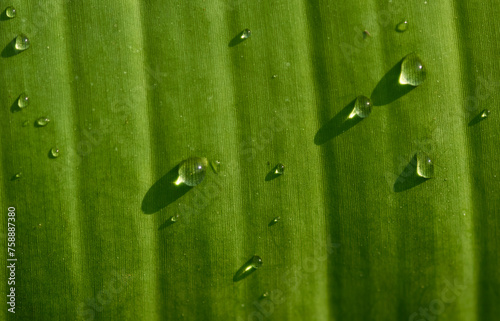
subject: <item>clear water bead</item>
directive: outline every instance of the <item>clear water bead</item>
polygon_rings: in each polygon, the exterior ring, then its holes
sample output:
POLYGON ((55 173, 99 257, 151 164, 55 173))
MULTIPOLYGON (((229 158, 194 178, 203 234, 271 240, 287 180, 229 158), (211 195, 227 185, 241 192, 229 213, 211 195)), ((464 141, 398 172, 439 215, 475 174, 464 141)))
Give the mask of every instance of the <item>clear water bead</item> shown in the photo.
POLYGON ((425 81, 426 77, 426 69, 419 57, 414 53, 412 53, 407 56, 404 59, 401 66, 401 72, 399 80, 400 84, 404 85, 409 84, 407 85, 417 86, 421 84, 425 81))
POLYGON ((481 114, 481 118, 483 118, 483 119, 488 117, 490 114, 491 113, 490 110, 486 109, 484 109, 481 114))
POLYGON ((51 148, 50 152, 50 156, 51 158, 55 158, 59 157, 60 153, 59 149, 56 147, 52 147, 54 148, 51 148))
POLYGON ((408 26, 408 21, 406 20, 401 21, 396 27, 396 30, 399 32, 405 32, 407 30, 408 26))
POLYGON ((416 171, 418 176, 425 178, 430 178, 434 177, 434 165, 432 160, 429 156, 429 155, 424 152, 418 152, 416 156, 417 158, 417 167, 416 171))
POLYGON ((8 18, 12 18, 11 19, 16 17, 16 9, 12 6, 10 6, 6 8, 5 13, 8 18))
POLYGON ((280 163, 276 166, 276 168, 274 173, 278 175, 282 175, 283 174, 285 169, 285 165, 284 165, 280 163))
POLYGON ((203 157, 191 157, 181 162, 178 171, 179 176, 175 184, 178 185, 183 183, 189 186, 195 186, 201 183, 205 177, 206 171, 208 164, 208 160, 203 157))
POLYGON ((250 37, 251 35, 251 31, 250 29, 247 29, 243 30, 243 31, 241 35, 241 39, 246 39, 250 37))
POLYGON ((361 118, 365 118, 369 116, 372 110, 372 105, 371 101, 368 97, 361 95, 356 98, 356 99, 353 110, 349 116, 349 118, 352 118, 356 116, 356 115, 361 118))
POLYGON ((47 117, 40 117, 40 118, 36 120, 36 125, 39 127, 43 127, 47 125, 50 121, 51 120, 47 117))
POLYGON ((177 215, 171 216, 169 220, 173 223, 177 222, 177 221, 179 217, 178 213, 177 215))
POLYGON ((18 98, 18 107, 22 109, 23 108, 27 107, 29 104, 29 96, 25 93, 23 92, 18 98))
POLYGON ((15 49, 19 51, 23 51, 29 48, 30 46, 30 41, 28 37, 24 34, 20 34, 16 37, 15 42, 15 46, 14 44, 15 49))

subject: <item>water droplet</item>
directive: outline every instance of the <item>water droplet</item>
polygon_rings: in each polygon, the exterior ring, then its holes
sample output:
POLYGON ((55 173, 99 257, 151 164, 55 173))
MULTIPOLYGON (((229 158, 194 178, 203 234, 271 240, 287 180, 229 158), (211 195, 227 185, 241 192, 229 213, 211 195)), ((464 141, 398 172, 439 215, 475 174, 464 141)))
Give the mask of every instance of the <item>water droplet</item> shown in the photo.
POLYGON ((269 297, 269 293, 270 292, 266 291, 259 297, 262 299, 269 297))
POLYGON ((491 113, 490 110, 486 109, 484 109, 481 114, 481 118, 483 118, 483 119, 488 117, 490 114, 491 113))
POLYGON ((23 127, 27 127, 29 125, 29 121, 27 120, 25 121, 24 121, 22 125, 23 127))
POLYGON ((53 149, 52 147, 49 154, 51 158, 55 158, 59 157, 60 152, 58 148, 57 147, 53 147, 53 149))
POLYGON ((219 173, 220 169, 220 161, 216 160, 214 160, 210 162, 211 167, 214 173, 217 174, 219 173))
POLYGON ((408 21, 406 20, 405 20, 401 21, 401 22, 397 24, 396 29, 399 32, 405 32, 407 30, 408 26, 408 21))
POLYGON ((5 13, 7 17, 12 19, 12 18, 16 17, 16 9, 12 6, 10 6, 6 8, 5 13))
POLYGON ((46 117, 40 117, 40 118, 36 120, 36 126, 41 127, 43 127, 47 125, 50 121, 50 119, 46 117))
POLYGON ((418 152, 416 156, 417 158, 417 175, 424 178, 430 178, 434 177, 434 165, 432 160, 429 156, 429 155, 424 152, 418 152))
POLYGON ((18 107, 22 109, 23 108, 27 107, 29 104, 29 96, 25 93, 23 91, 18 98, 18 107))
POLYGON ((278 216, 274 218, 269 224, 269 226, 271 226, 279 222, 281 218, 282 217, 278 216))
POLYGON ((274 79, 278 77, 278 76, 279 75, 275 74, 273 75, 272 76, 273 80, 274 79))
POLYGON ((22 172, 19 172, 15 174, 12 178, 12 180, 16 180, 22 178, 23 175, 22 172))
POLYGON ((15 42, 15 46, 14 44, 15 49, 19 51, 23 51, 29 48, 30 46, 30 41, 26 35, 24 34, 20 34, 16 37, 15 42))
POLYGON ((276 166, 276 168, 274 173, 278 175, 279 175, 283 174, 285 169, 285 165, 284 165, 280 163, 276 166))
POLYGON ((179 217, 178 213, 177 215, 171 216, 169 220, 173 223, 177 222, 177 221, 179 217))
POLYGON ((408 84, 413 86, 417 86, 423 83, 426 78, 426 69, 420 59, 415 53, 412 53, 407 56, 404 59, 401 66, 401 72, 399 80, 400 84, 404 85, 408 84))
POLYGON ((356 98, 356 99, 353 110, 349 116, 350 119, 356 116, 356 115, 361 118, 364 118, 369 116, 372 110, 372 105, 371 101, 368 97, 361 95, 356 98))
POLYGON ((263 265, 262 260, 259 256, 255 255, 252 258, 246 262, 236 273, 233 278, 234 283, 235 282, 243 279, 255 271, 263 265))
POLYGON ((181 162, 178 172, 179 176, 175 184, 178 185, 183 183, 189 186, 195 186, 201 183, 205 177, 208 160, 205 158, 195 157, 191 157, 181 162))
POLYGON ((251 35, 251 30, 247 29, 245 29, 241 34, 241 39, 246 39, 250 37, 251 35))

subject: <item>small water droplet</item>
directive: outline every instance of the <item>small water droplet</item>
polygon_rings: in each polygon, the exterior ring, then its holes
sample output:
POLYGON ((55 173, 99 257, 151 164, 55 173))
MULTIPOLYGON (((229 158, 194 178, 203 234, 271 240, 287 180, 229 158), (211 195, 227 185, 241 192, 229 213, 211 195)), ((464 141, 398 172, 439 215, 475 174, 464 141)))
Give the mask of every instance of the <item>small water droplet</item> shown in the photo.
POLYGON ((206 169, 208 165, 208 160, 203 157, 191 157, 181 162, 179 166, 178 172, 179 176, 175 184, 178 185, 183 183, 189 186, 195 186, 201 183, 204 178, 206 173, 206 169))
POLYGON ((417 158, 417 175, 424 178, 430 178, 434 177, 434 165, 432 160, 429 156, 429 155, 424 152, 418 152, 416 156, 417 158))
POLYGON ((52 149, 51 147, 50 153, 51 154, 49 154, 51 158, 55 158, 59 157, 60 152, 58 148, 57 147, 53 147, 52 149))
POLYGON ((280 163, 276 166, 276 168, 274 173, 278 175, 282 175, 283 174, 285 169, 285 165, 284 165, 280 163))
POLYGON ((18 98, 18 107, 22 109, 28 106, 30 101, 29 100, 29 96, 25 93, 23 91, 18 98))
POLYGON ((274 79, 278 77, 278 76, 279 75, 275 74, 273 75, 272 76, 273 80, 274 79))
POLYGON ((15 49, 19 51, 23 51, 29 48, 30 46, 30 41, 26 35, 24 34, 20 34, 16 37, 15 42, 15 46, 14 44, 15 49))
POLYGON ((425 81, 426 77, 426 69, 420 59, 415 53, 412 53, 407 56, 404 59, 401 66, 401 72, 399 80, 400 84, 404 85, 408 84, 413 86, 417 86, 421 84, 425 81))
POLYGON ((261 296, 260 298, 263 299, 269 297, 269 292, 267 291, 265 291, 261 296))
POLYGON ((251 258, 251 259, 246 262, 236 273, 233 278, 234 283, 235 282, 241 280, 245 278, 252 273, 262 266, 262 260, 259 256, 255 255, 251 258))
POLYGON ((16 17, 16 9, 12 6, 10 6, 5 9, 5 13, 8 18, 12 18, 11 19, 16 17))
POLYGON ((177 221, 179 217, 178 213, 177 215, 171 216, 169 220, 173 223, 177 222, 177 221))
POLYGON ((212 169, 215 174, 218 174, 220 170, 220 161, 216 160, 214 160, 210 162, 210 165, 212 169))
POLYGON ((249 29, 245 29, 241 34, 241 39, 248 39, 251 35, 251 30, 249 29))
POLYGON ((407 30, 408 26, 408 21, 406 20, 405 20, 401 21, 401 22, 397 24, 396 29, 399 32, 405 32, 407 30))
POLYGON ((19 172, 15 174, 12 178, 12 180, 16 180, 22 178, 23 175, 22 172, 19 172))
POLYGON ((47 125, 50 121, 50 119, 46 117, 40 117, 40 118, 36 120, 36 126, 41 127, 43 127, 47 125))
POLYGON ((371 101, 368 97, 361 95, 356 98, 356 99, 353 110, 349 116, 350 120, 351 119, 357 115, 357 116, 361 118, 365 118, 369 116, 372 110, 372 105, 371 101))
POLYGON ((490 114, 491 113, 490 110, 486 109, 484 109, 481 114, 481 118, 483 118, 483 119, 488 117, 490 114))

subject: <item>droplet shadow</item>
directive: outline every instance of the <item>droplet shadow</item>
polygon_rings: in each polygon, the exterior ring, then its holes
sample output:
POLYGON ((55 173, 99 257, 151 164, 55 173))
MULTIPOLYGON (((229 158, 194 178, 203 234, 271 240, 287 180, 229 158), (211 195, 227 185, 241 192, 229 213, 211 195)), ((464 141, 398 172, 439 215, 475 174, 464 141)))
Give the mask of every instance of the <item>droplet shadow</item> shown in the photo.
POLYGON ((172 225, 176 223, 174 220, 173 222, 170 218, 167 220, 159 226, 158 231, 160 231, 167 228, 172 225))
POLYGON ((192 187, 185 185, 186 184, 174 185, 178 177, 178 169, 181 164, 178 164, 157 181, 153 185, 144 196, 141 207, 142 211, 146 214, 152 214, 157 212, 178 199, 188 192, 192 187))
POLYGON ((14 38, 10 43, 5 46, 1 53, 1 56, 5 58, 8 58, 16 55, 27 50, 19 50, 15 49, 16 38, 14 38))
POLYGON ((241 267, 235 274, 233 277, 233 282, 237 282, 244 279, 257 270, 257 269, 252 266, 253 257, 252 257, 244 264, 241 267))
POLYGON ((468 124, 469 127, 473 126, 481 122, 482 121, 487 119, 487 117, 484 118, 482 117, 483 111, 482 111, 472 119, 468 124))
POLYGON ((13 103, 10 108, 11 113, 13 113, 20 112, 21 110, 21 109, 18 104, 18 98, 16 98, 16 99, 13 103))
POLYGON ((242 38, 242 36, 245 31, 246 30, 244 30, 239 33, 229 42, 228 47, 232 47, 236 46, 241 43, 248 39, 249 38, 242 38))
POLYGON ((409 85, 402 85, 399 83, 399 79, 401 72, 401 67, 404 57, 390 69, 382 78, 378 83, 372 93, 370 98, 374 106, 381 106, 386 105, 394 101, 407 94, 411 91, 416 87, 409 85))
POLYGON ((401 173, 394 184, 393 188, 394 192, 402 192, 408 190, 421 184, 429 179, 418 176, 416 169, 417 167, 417 155, 415 154, 407 165, 401 173))
POLYGON ((350 119, 349 116, 353 110, 356 99, 354 99, 348 104, 338 113, 329 121, 319 129, 314 138, 314 143, 317 145, 321 145, 325 143, 331 139, 343 133, 351 128, 360 122, 363 118, 356 116, 350 119))
POLYGON ((14 18, 9 18, 7 15, 7 10, 8 8, 4 9, 0 14, 0 21, 5 21, 13 19, 14 18))

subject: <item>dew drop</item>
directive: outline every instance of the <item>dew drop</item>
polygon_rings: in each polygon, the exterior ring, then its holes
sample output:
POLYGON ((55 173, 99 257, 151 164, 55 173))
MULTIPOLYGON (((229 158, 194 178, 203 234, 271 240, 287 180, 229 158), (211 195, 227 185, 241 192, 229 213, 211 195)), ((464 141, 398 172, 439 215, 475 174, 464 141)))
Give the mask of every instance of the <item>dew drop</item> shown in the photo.
POLYGON ((490 114, 491 113, 490 110, 486 109, 484 109, 481 114, 481 118, 483 119, 488 117, 490 114))
POLYGON ((274 79, 278 77, 278 76, 279 75, 275 74, 273 75, 272 76, 273 80, 274 79))
POLYGON ((43 127, 47 125, 50 121, 50 119, 46 117, 40 117, 40 118, 36 120, 36 126, 39 127, 43 127))
POLYGON ((277 224, 281 219, 281 217, 279 216, 276 217, 267 225, 271 226, 277 224))
POLYGON ((251 31, 250 29, 246 29, 242 31, 241 35, 241 39, 248 39, 251 35, 251 31))
POLYGON ((183 183, 189 186, 195 186, 201 183, 204 178, 206 173, 206 169, 208 165, 208 160, 203 157, 191 157, 181 162, 179 166, 178 172, 179 176, 175 184, 178 185, 183 183))
POLYGON ((356 98, 356 99, 353 110, 349 116, 350 120, 351 119, 357 115, 357 116, 361 118, 365 118, 369 116, 372 110, 372 105, 371 101, 368 97, 361 95, 356 98))
POLYGON ((22 172, 19 172, 15 174, 12 179, 15 180, 22 178, 23 175, 22 172))
POLYGON ((214 160, 210 162, 210 165, 212 169, 215 174, 218 174, 220 170, 220 161, 216 160, 214 160))
POLYGON ((60 153, 60 150, 56 147, 52 147, 49 153, 49 154, 51 158, 55 158, 59 157, 60 153))
POLYGON ((23 51, 29 48, 30 46, 30 41, 26 35, 24 34, 20 34, 16 37, 15 42, 15 46, 14 44, 15 49, 19 51, 23 51))
POLYGON ((404 85, 408 84, 413 86, 417 86, 421 84, 425 81, 426 77, 426 69, 420 59, 415 53, 412 53, 407 56, 404 59, 401 66, 401 72, 399 80, 400 84, 404 85))
POLYGON ((283 174, 285 169, 285 165, 284 165, 280 163, 276 166, 276 168, 274 174, 281 175, 283 174))
POLYGON ((417 175, 424 178, 430 178, 434 177, 434 165, 432 160, 429 156, 429 155, 424 152, 418 152, 416 156, 417 158, 417 175))
POLYGON ((255 255, 252 258, 246 262, 236 273, 233 278, 233 281, 236 282, 245 278, 252 273, 262 266, 262 260, 259 256, 255 255))
POLYGON ((16 17, 16 9, 12 6, 10 6, 6 8, 5 13, 8 18, 12 18, 11 19, 16 17))
POLYGON ((261 296, 260 298, 263 299, 269 297, 269 292, 267 291, 265 291, 261 296))
POLYGON ((261 257, 254 255, 251 260, 251 264, 250 265, 252 268, 257 269, 261 267, 263 263, 261 257))
POLYGON ((177 221, 179 217, 178 213, 177 215, 171 216, 169 220, 171 220, 169 221, 173 223, 177 222, 177 221))
POLYGON ((406 20, 405 20, 401 21, 401 22, 397 24, 396 29, 398 32, 402 32, 401 33, 406 31, 408 27, 408 21, 406 20))
POLYGON ((18 107, 22 109, 28 106, 30 101, 29 100, 29 96, 25 93, 23 91, 18 98, 18 107))

